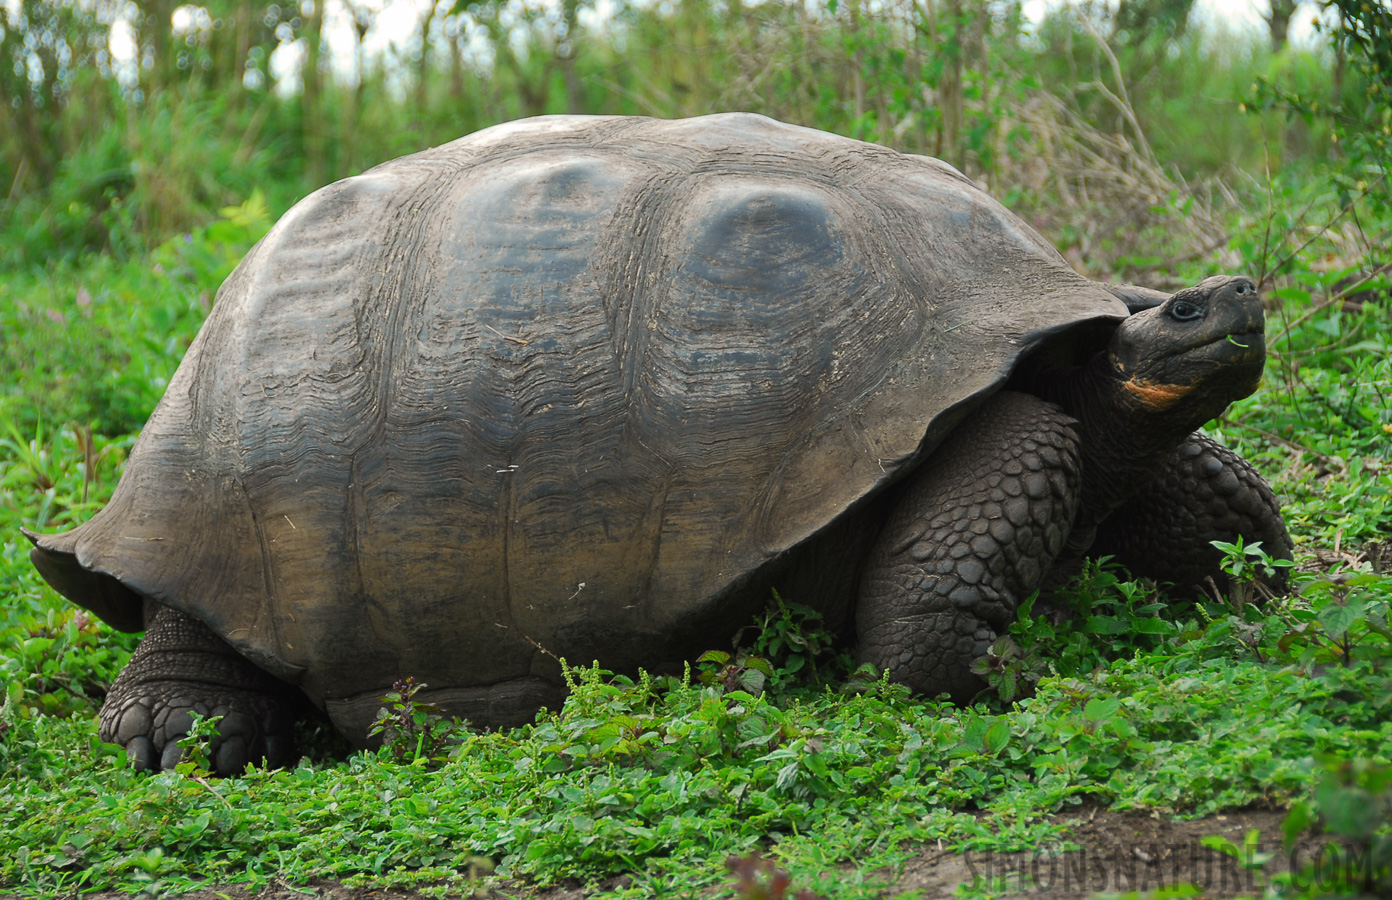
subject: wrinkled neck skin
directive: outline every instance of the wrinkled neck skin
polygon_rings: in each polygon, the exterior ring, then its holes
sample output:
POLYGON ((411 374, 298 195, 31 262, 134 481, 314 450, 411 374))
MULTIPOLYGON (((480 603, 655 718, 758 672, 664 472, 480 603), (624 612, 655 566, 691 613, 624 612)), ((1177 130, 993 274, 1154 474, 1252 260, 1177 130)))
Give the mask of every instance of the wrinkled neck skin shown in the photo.
POLYGON ((1113 367, 1108 352, 1098 353, 1081 366, 1038 374, 1035 392, 1043 399, 1056 403, 1078 420, 1083 468, 1083 490, 1075 530, 1097 525, 1132 494, 1152 480, 1160 466, 1190 433, 1222 411, 1196 410, 1187 405, 1173 411, 1159 412, 1142 404, 1113 367))

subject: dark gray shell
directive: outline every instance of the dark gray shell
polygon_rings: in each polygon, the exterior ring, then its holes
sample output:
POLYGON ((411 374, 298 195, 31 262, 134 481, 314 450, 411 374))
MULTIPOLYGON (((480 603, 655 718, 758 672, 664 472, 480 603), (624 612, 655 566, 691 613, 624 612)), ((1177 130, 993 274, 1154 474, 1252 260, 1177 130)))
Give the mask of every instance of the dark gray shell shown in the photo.
POLYGON ((557 116, 502 125, 320 189, 289 212, 234 272, 138 442, 110 506, 76 531, 37 538, 36 561, 58 588, 120 628, 140 629, 142 595, 200 616, 255 662, 302 685, 317 702, 379 691, 405 673, 436 686, 488 684, 551 670, 533 641, 573 661, 652 666, 735 609, 758 572, 903 473, 1040 342, 1083 323, 1120 320, 1128 310, 1110 289, 1076 275, 1042 238, 946 164, 751 115, 729 114, 682 121, 557 116))

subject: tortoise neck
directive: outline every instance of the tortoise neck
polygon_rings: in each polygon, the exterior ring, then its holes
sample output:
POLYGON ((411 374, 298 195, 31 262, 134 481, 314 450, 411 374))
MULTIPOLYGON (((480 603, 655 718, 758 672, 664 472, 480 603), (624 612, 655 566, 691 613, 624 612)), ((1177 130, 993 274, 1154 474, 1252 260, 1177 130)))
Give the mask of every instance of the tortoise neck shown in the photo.
POLYGON ((1153 479, 1159 467, 1193 430, 1202 424, 1180 411, 1157 410, 1142 403, 1133 391, 1127 390, 1105 351, 1075 367, 1042 374, 1038 380, 1040 397, 1056 403, 1077 420, 1085 478, 1077 524, 1097 524, 1132 494, 1153 479))

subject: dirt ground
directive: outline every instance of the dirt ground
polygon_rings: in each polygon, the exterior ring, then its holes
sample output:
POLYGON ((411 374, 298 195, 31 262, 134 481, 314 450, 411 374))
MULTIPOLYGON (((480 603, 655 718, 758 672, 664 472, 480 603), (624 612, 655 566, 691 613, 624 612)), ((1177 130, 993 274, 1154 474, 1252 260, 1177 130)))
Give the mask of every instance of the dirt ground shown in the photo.
MULTIPOLYGON (((994 897, 1048 897, 1054 900, 1081 900, 1103 893, 1142 891, 1189 882, 1201 888, 1206 899, 1262 895, 1263 875, 1242 865, 1240 860, 1204 847, 1201 840, 1219 834, 1241 848, 1249 830, 1259 830, 1258 854, 1273 854, 1262 870, 1267 876, 1303 867, 1321 853, 1325 841, 1307 838, 1289 853, 1280 846, 1282 811, 1250 809, 1197 820, 1177 821, 1151 813, 1092 810, 1063 816, 1073 823, 1069 838, 1084 849, 1056 855, 1030 854, 956 853, 927 845, 897 873, 882 871, 873 874, 888 883, 882 895, 888 898, 909 891, 919 891, 922 898, 949 898, 959 886, 976 884, 994 897)), ((421 900, 425 895, 412 891, 319 883, 306 887, 272 886, 255 893, 234 886, 185 894, 186 900, 421 900)), ((593 888, 575 885, 539 889, 511 881, 466 897, 529 900, 583 900, 600 889, 620 886, 622 877, 593 888)), ((103 892, 93 900, 133 900, 129 896, 103 892)), ((801 886, 794 882, 786 895, 791 899, 801 886)), ((729 891, 706 891, 705 896, 729 895, 729 891)), ((769 900, 781 900, 775 891, 769 900)))

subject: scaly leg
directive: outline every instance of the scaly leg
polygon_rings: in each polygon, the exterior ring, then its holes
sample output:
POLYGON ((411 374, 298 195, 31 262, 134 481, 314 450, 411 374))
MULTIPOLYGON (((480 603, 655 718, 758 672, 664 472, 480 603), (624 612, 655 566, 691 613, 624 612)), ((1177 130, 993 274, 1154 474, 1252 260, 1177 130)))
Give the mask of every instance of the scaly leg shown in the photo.
POLYGON ((971 699, 985 684, 969 669, 1014 619, 1019 602, 1037 589, 1064 545, 1078 508, 1081 478, 1078 439, 1073 420, 1056 405, 1025 394, 1002 391, 964 421, 906 483, 870 555, 860 588, 857 610, 858 658, 890 673, 891 679, 927 696, 948 692, 958 703, 971 699))
MULTIPOLYGON (((1293 546, 1272 489, 1248 461, 1213 439, 1195 432, 1175 451, 1153 480, 1112 513, 1099 528, 1090 556, 1113 555, 1134 574, 1174 583, 1182 587, 1195 587, 1210 576, 1220 576, 1222 553, 1209 543, 1216 540, 1232 543, 1240 536, 1247 545, 1260 541, 1263 550, 1274 559, 1292 559, 1293 546)), ((1285 568, 1267 585, 1277 592, 1285 586, 1285 568)))

